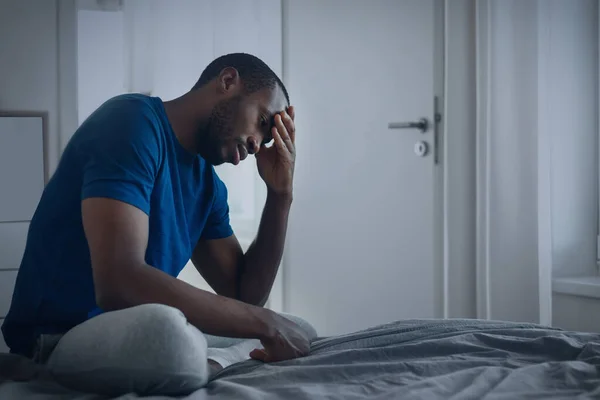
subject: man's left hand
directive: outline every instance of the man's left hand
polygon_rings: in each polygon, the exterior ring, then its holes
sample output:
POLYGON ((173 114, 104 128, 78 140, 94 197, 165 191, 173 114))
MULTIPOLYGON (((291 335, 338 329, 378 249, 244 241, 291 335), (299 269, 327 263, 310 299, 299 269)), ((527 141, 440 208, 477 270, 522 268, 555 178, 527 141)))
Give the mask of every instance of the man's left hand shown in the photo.
POLYGON ((295 128, 294 121, 295 115, 293 105, 286 110, 274 116, 275 124, 271 129, 274 143, 270 148, 263 145, 261 149, 256 155, 258 171, 261 177, 267 185, 269 190, 277 195, 288 196, 292 195, 293 178, 296 152, 295 149, 295 128))

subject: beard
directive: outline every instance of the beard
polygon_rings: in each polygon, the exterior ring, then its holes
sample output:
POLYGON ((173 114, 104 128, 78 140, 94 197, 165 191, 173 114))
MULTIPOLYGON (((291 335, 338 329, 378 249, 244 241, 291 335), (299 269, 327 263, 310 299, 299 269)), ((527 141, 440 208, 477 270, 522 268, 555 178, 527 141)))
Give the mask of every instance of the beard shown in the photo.
POLYGON ((223 149, 227 141, 235 139, 234 116, 237 115, 242 96, 236 96, 236 97, 219 102, 212 110, 208 123, 205 129, 197 134, 198 152, 206 161, 215 166, 222 164, 228 161, 223 154, 223 149))

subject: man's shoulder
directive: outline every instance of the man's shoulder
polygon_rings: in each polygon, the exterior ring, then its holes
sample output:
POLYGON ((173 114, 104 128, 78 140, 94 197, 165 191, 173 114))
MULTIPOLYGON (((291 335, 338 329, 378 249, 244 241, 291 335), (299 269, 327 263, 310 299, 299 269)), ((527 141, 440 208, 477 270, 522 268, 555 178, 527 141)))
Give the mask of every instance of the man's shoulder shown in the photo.
POLYGON ((132 121, 148 118, 152 123, 160 123, 159 115, 161 114, 162 101, 158 98, 136 93, 128 93, 112 97, 99 107, 97 111, 103 116, 109 115, 113 117, 122 118, 132 121))
POLYGON ((124 94, 113 97, 102 104, 95 112, 90 115, 78 129, 73 138, 73 142, 78 143, 78 147, 93 148, 100 151, 103 146, 112 147, 128 143, 132 145, 141 144, 152 144, 161 146, 164 127, 162 119, 162 102, 159 98, 138 94, 124 94))

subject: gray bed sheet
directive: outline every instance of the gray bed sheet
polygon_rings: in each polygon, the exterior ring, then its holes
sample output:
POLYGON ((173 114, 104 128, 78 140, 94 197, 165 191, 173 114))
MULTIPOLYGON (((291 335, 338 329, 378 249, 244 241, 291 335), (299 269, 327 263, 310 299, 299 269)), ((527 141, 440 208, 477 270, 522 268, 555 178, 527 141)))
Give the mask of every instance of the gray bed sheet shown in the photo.
MULTIPOLYGON (((408 320, 386 325, 347 335, 319 339, 314 342, 309 357, 273 364, 264 364, 251 360, 226 368, 204 388, 182 398, 187 399, 345 399, 575 399, 600 399, 600 334, 564 331, 537 325, 474 320, 408 320)), ((48 371, 22 358, 4 354, 0 358, 0 399, 105 400, 103 396, 73 392, 54 383, 48 371)), ((134 394, 118 397, 122 400, 141 398, 134 394)), ((164 397, 147 397, 151 399, 168 399, 164 397)))

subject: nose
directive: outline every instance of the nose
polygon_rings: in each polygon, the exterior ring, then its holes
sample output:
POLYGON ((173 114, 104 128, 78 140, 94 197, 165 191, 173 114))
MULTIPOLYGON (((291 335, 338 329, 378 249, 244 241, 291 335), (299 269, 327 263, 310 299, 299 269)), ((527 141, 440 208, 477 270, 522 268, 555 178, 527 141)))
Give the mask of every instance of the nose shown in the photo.
POLYGON ((258 140, 254 137, 249 137, 248 140, 248 150, 250 154, 255 154, 259 152, 260 148, 260 146, 258 140))

